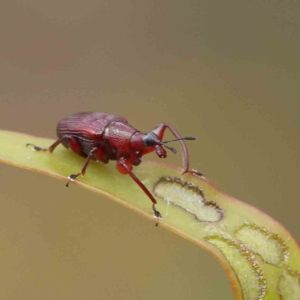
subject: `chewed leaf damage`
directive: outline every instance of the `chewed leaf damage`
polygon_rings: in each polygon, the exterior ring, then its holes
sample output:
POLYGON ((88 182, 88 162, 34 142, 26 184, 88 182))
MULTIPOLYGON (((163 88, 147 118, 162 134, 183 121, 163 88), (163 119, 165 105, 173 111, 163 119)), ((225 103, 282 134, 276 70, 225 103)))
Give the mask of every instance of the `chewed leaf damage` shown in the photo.
POLYGON ((261 300, 265 297, 267 290, 267 282, 264 275, 261 267, 254 254, 241 242, 230 237, 230 236, 215 235, 213 236, 209 236, 205 238, 206 241, 214 245, 221 251, 228 261, 234 270, 240 282, 242 288, 244 299, 251 300, 261 300))
POLYGON ((289 268, 286 268, 283 273, 279 281, 278 287, 278 291, 281 296, 282 299, 292 300, 296 300, 300 298, 300 272, 294 271, 289 268))
POLYGON ((283 266, 286 262, 288 258, 289 254, 289 250, 284 240, 277 235, 266 228, 258 226, 252 223, 245 223, 237 229, 235 233, 235 237, 242 241, 249 249, 260 256, 266 262, 272 264, 276 266, 283 266))
POLYGON ((183 209, 193 215, 198 221, 205 222, 217 222, 222 219, 224 214, 222 209, 215 202, 206 200, 204 192, 195 185, 189 182, 185 182, 179 178, 163 177, 157 181, 154 187, 154 193, 156 196, 161 198, 165 201, 183 209))

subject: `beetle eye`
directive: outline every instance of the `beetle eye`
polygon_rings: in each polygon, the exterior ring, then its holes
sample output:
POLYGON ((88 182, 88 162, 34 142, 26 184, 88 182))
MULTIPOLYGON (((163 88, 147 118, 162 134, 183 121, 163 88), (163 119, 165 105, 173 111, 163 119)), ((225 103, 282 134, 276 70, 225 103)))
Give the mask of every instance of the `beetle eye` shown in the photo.
POLYGON ((144 135, 142 139, 145 146, 150 147, 156 145, 158 143, 160 143, 160 141, 155 133, 151 132, 144 135))

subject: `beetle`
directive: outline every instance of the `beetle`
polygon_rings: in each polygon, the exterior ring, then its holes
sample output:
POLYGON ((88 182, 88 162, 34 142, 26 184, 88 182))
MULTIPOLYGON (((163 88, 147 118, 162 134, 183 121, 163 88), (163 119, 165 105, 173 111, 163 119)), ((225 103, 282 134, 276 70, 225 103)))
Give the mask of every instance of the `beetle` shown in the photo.
POLYGON ((152 209, 157 220, 162 217, 159 211, 157 211, 155 205, 158 202, 147 188, 135 175, 132 171, 132 167, 140 164, 144 155, 154 151, 161 158, 167 158, 167 153, 164 147, 176 153, 175 149, 164 144, 175 141, 180 141, 183 154, 183 174, 188 172, 189 164, 189 158, 187 149, 184 140, 195 140, 195 137, 181 137, 177 131, 171 126, 165 123, 161 123, 148 133, 142 133, 128 123, 126 118, 113 114, 101 112, 84 112, 82 113, 77 113, 61 120, 57 125, 57 132, 58 140, 53 143, 49 148, 43 148, 29 143, 25 146, 33 146, 33 150, 40 151, 49 151, 51 154, 57 146, 61 143, 67 148, 79 155, 86 158, 84 165, 80 173, 70 175, 66 184, 68 188, 70 181, 75 181, 78 176, 84 175, 91 159, 102 162, 106 164, 111 160, 117 160, 116 167, 121 174, 129 174, 131 177, 152 201, 152 209), (169 141, 162 141, 164 133, 167 128, 172 132, 176 139, 169 141))

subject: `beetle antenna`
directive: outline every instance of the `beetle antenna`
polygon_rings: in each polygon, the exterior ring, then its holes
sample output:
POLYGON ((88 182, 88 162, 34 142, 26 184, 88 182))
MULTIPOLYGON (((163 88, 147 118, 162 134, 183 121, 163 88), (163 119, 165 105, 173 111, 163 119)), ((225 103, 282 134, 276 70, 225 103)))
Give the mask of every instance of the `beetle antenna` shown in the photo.
POLYGON ((177 154, 177 153, 176 149, 165 145, 163 145, 163 146, 171 151, 175 154, 177 154))
POLYGON ((164 141, 159 144, 161 145, 173 152, 175 154, 177 153, 176 149, 172 147, 167 146, 164 144, 176 141, 185 140, 196 140, 196 138, 195 137, 187 136, 188 137, 184 137, 173 139, 174 140, 164 141))
POLYGON ((187 137, 183 137, 167 141, 163 141, 162 144, 165 144, 171 142, 182 140, 196 140, 196 137, 188 136, 187 137))

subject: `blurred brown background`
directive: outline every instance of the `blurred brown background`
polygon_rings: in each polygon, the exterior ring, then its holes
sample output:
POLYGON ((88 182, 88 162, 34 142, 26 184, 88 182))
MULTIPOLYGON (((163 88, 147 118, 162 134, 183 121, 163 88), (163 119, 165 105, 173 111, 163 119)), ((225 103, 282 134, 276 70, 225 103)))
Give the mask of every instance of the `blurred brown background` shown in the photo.
MULTIPOLYGON (((148 131, 161 121, 170 122, 182 135, 195 135, 199 140, 189 143, 191 167, 200 170, 225 192, 261 209, 280 222, 300 241, 299 219, 300 197, 299 186, 300 164, 299 151, 300 15, 300 1, 191 1, 103 1, 99 0, 73 1, 2 0, 0 6, 0 128, 54 138, 57 120, 78 111, 106 111, 127 117, 131 124, 143 131, 148 131)), ((48 177, 0 164, 1 179, 0 242, 0 299, 229 299, 233 296, 224 273, 211 256, 190 243, 161 228, 155 228, 152 223, 113 202, 75 186, 66 189, 63 183, 48 177)), ((181 164, 181 157, 170 155, 167 162, 181 164)), ((155 159, 154 154, 147 159, 155 159)))

